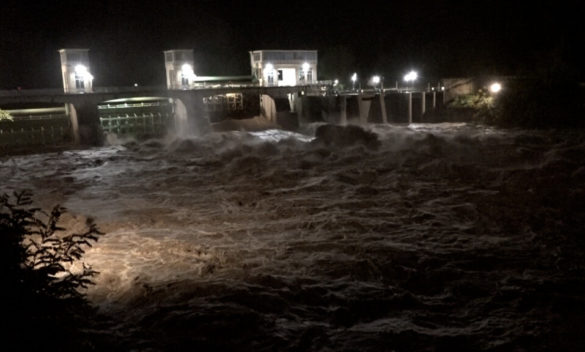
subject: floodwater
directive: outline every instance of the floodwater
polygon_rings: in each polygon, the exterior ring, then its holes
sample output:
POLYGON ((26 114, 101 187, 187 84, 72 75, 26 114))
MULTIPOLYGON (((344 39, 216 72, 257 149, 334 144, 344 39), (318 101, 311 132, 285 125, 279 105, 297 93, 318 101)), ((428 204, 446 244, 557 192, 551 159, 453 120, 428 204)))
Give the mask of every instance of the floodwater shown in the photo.
POLYGON ((101 333, 113 336, 128 350, 379 351, 580 351, 585 345, 585 239, 585 135, 580 131, 506 131, 468 124, 407 124, 366 126, 381 142, 378 148, 356 135, 326 143, 314 139, 316 125, 305 126, 301 134, 283 131, 211 133, 200 137, 134 141, 91 149, 0 158, 1 192, 31 188, 37 204, 47 207, 60 203, 70 210, 64 225, 71 228, 92 216, 105 235, 87 252, 84 260, 100 273, 86 294, 91 303, 113 320, 101 333))

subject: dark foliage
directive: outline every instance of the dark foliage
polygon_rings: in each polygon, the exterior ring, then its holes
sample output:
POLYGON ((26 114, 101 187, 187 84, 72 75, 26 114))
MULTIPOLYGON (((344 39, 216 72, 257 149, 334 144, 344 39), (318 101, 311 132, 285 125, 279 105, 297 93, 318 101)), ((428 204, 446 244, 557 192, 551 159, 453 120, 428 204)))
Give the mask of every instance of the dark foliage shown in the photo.
POLYGON ((585 125, 584 90, 577 82, 568 79, 556 78, 541 78, 537 79, 512 81, 495 100, 493 109, 483 116, 486 123, 492 124, 503 127, 546 128, 581 127, 585 125))
POLYGON ((509 79, 504 84, 503 90, 496 94, 488 93, 487 86, 473 93, 460 96, 455 99, 444 109, 428 112, 422 117, 422 122, 476 122, 506 128, 528 128, 528 129, 585 127, 585 86, 570 78, 565 74, 546 73, 530 78, 509 79))
POLYGON ((67 210, 60 206, 55 206, 49 215, 37 208, 31 207, 32 202, 30 192, 14 193, 14 201, 6 194, 0 196, 0 229, 2 241, 2 255, 3 267, 8 270, 10 284, 9 289, 15 297, 30 296, 47 296, 57 298, 82 298, 78 288, 87 288, 96 272, 84 264, 80 272, 73 272, 65 266, 73 264, 81 259, 84 253, 84 247, 98 240, 98 236, 103 235, 90 218, 87 222, 87 230, 82 233, 65 234, 65 229, 58 225, 60 217, 67 210), (46 217, 46 221, 42 221, 42 216, 46 217))
MULTIPOLYGON (((0 255, 4 276, 4 318, 9 325, 12 339, 26 331, 42 340, 28 339, 17 339, 19 347, 59 344, 63 350, 71 348, 71 340, 63 341, 66 336, 73 336, 73 331, 78 329, 76 320, 90 311, 83 293, 78 290, 89 286, 97 272, 81 262, 85 249, 98 239, 102 234, 91 219, 87 220, 85 230, 81 233, 69 233, 57 224, 66 209, 56 205, 49 214, 32 206, 31 193, 24 191, 10 196, 6 194, 0 195, 0 255), (71 269, 74 264, 81 264, 81 268, 71 269)), ((80 347, 79 341, 72 343, 80 347)))

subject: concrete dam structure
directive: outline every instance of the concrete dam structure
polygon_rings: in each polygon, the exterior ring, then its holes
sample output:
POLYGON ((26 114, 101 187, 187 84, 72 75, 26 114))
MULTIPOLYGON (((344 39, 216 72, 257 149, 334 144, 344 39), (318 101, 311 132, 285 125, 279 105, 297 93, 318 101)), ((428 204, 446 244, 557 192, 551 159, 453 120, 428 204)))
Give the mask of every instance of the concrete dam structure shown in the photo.
POLYGON ((94 87, 88 49, 60 49, 63 89, 14 90, 0 91, 0 144, 2 151, 14 148, 77 145, 101 145, 110 135, 140 139, 163 136, 168 133, 193 135, 214 129, 214 125, 222 124, 222 128, 246 128, 246 123, 236 123, 250 119, 261 120, 267 127, 294 130, 304 123, 321 122, 338 124, 395 123, 409 123, 421 121, 427 111, 436 111, 443 106, 443 92, 432 90, 418 92, 379 88, 365 90, 337 91, 336 83, 329 81, 317 81, 317 52, 309 50, 262 50, 250 52, 252 75, 218 77, 196 76, 194 66, 193 51, 189 49, 168 50, 164 52, 167 87, 94 87), (237 122, 225 125, 225 120, 237 122))

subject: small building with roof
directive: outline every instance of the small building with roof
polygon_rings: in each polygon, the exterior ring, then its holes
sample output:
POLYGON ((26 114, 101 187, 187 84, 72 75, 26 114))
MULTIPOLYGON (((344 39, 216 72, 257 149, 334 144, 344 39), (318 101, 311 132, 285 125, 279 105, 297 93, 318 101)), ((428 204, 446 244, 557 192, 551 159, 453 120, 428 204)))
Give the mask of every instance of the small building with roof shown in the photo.
POLYGON ((317 69, 318 57, 317 50, 256 50, 250 52, 251 73, 254 79, 262 86, 286 86, 307 85, 317 83, 317 69))
POLYGON ((64 93, 78 93, 93 92, 93 76, 90 72, 89 55, 88 56, 89 49, 58 49, 60 56, 64 93))
POLYGON ((187 89, 192 88, 196 76, 194 72, 194 68, 193 49, 176 49, 174 50, 170 50, 164 51, 167 86, 168 89, 187 89))

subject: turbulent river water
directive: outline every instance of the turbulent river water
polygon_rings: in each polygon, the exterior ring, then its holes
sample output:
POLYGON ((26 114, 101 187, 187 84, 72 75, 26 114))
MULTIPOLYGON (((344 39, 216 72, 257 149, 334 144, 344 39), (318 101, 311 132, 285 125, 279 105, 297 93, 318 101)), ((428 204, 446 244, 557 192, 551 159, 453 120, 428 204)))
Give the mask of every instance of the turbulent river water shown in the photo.
POLYGON ((1 191, 32 189, 36 203, 46 208, 60 203, 70 210, 64 226, 71 227, 92 216, 105 235, 85 253, 84 261, 100 272, 86 294, 90 302, 112 321, 100 332, 114 337, 129 350, 380 351, 509 351, 581 350, 585 345, 585 134, 581 131, 502 130, 467 124, 417 124, 409 125, 370 125, 363 128, 374 135, 351 134, 329 140, 314 139, 316 125, 305 126, 301 134, 274 129, 261 132, 218 132, 191 138, 175 137, 76 150, 0 158, 1 191))

